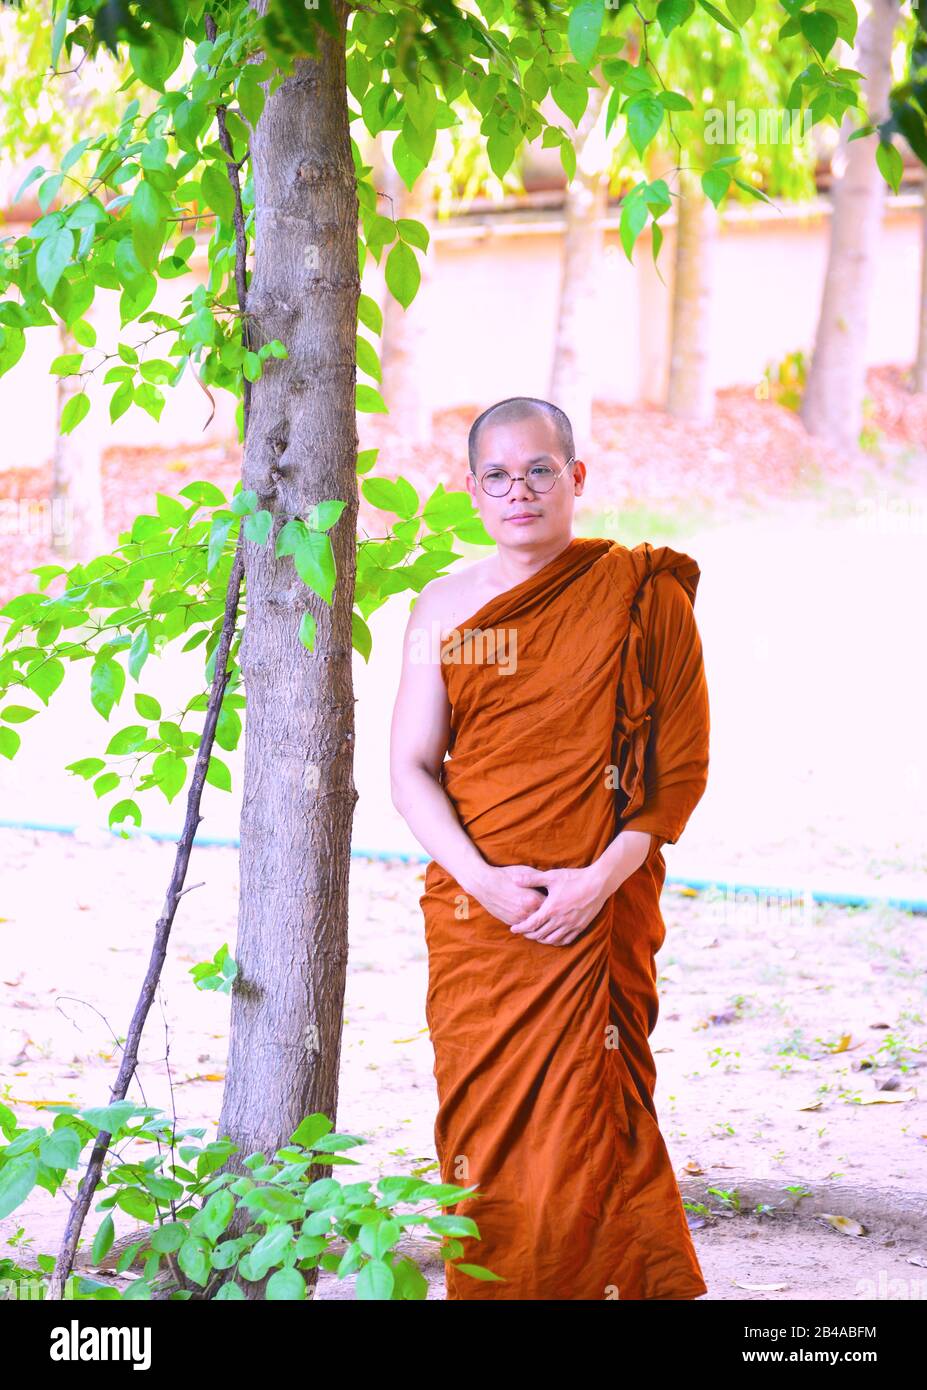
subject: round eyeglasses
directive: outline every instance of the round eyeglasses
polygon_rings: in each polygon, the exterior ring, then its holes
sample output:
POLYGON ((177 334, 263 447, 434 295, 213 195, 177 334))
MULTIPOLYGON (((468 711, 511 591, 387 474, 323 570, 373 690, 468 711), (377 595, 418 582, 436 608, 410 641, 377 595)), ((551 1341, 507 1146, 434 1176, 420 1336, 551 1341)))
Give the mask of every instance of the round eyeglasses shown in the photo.
MULTIPOLYGON (((549 492, 568 466, 576 459, 572 455, 558 472, 546 465, 534 465, 522 476, 532 491, 536 493, 549 492)), ((481 485, 488 495, 495 497, 502 497, 508 494, 518 475, 514 477, 503 468, 489 468, 480 478, 481 485)))

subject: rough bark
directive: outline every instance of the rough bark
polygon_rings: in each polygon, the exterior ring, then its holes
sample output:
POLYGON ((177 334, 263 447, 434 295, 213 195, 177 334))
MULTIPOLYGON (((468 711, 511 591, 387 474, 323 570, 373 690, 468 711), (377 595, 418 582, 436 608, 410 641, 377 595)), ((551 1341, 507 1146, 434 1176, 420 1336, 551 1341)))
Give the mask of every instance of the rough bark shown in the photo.
POLYGON ((581 458, 592 446, 592 413, 596 363, 590 353, 590 344, 596 341, 595 320, 600 313, 604 275, 604 218, 607 210, 608 184, 605 174, 607 151, 598 121, 607 89, 600 86, 589 89, 588 106, 578 126, 574 142, 577 154, 577 172, 566 188, 564 203, 565 226, 560 293, 549 394, 549 399, 566 412, 573 428, 576 457, 581 458))
MULTIPOLYGON (((866 347, 870 295, 879 243, 886 183, 875 162, 875 136, 847 142, 851 125, 845 120, 834 166, 845 165, 833 186, 830 240, 822 301, 801 415, 807 430, 836 448, 855 454, 859 446, 866 370, 866 347)), ((899 0, 874 0, 860 27, 852 67, 864 74, 860 98, 867 107, 869 123, 875 125, 887 114, 892 41, 899 14, 899 0)))
POLYGON ((714 390, 711 372, 710 342, 711 328, 710 312, 713 284, 714 256, 718 219, 717 211, 702 189, 698 175, 687 169, 680 173, 680 196, 675 202, 676 218, 670 364, 667 394, 667 410, 673 417, 706 423, 714 416, 714 390))
MULTIPOLYGON (((427 446, 432 440, 432 414, 430 397, 426 386, 428 355, 428 286, 433 274, 434 256, 430 253, 421 258, 422 281, 414 300, 406 310, 389 292, 385 295, 381 363, 383 374, 381 390, 389 412, 389 423, 409 445, 427 446)), ((377 190, 387 195, 377 204, 383 215, 397 219, 410 218, 422 222, 431 233, 434 177, 426 168, 409 191, 385 150, 377 190)))
MULTIPOLYGON (((354 737, 351 624, 354 585, 356 516, 355 332, 359 279, 357 252, 358 204, 349 135, 345 74, 344 7, 335 4, 339 32, 333 37, 317 27, 319 58, 303 58, 267 102, 252 141, 256 243, 246 309, 255 342, 283 339, 290 356, 272 363, 253 388, 242 482, 275 517, 274 529, 322 500, 340 498, 348 503, 331 534, 338 573, 331 608, 301 583, 291 557, 275 558, 273 542, 245 547, 247 614, 240 656, 247 698, 240 862, 240 900, 236 957, 241 972, 233 990, 228 1070, 219 1131, 241 1145, 232 1169, 252 1152, 274 1153, 307 1114, 321 1110, 335 1121, 346 971, 351 823, 357 796, 352 774, 354 737), (308 609, 318 621, 315 650, 312 654, 299 641, 300 618, 308 609)), ((247 1284, 246 1298, 263 1298, 262 1286, 247 1284)))

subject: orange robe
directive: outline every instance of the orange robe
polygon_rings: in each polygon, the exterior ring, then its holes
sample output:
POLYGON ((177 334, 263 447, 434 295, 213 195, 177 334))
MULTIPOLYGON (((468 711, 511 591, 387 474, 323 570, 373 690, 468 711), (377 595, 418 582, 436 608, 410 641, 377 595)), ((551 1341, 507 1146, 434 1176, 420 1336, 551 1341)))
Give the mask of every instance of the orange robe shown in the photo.
POLYGON ((462 825, 488 864, 525 864, 541 869, 590 866, 624 827, 653 833, 651 851, 571 945, 554 947, 513 934, 434 861, 428 863, 422 897, 429 970, 426 1005, 439 1103, 434 1132, 443 1181, 480 1189, 452 1210, 475 1219, 481 1239, 463 1238, 463 1261, 486 1266, 505 1282, 477 1280, 447 1264, 447 1300, 693 1299, 707 1292, 654 1106, 655 1064, 647 1041, 659 1013, 654 958, 666 935, 659 902, 666 871, 661 845, 676 841, 707 783, 709 712, 701 649, 692 609, 700 569, 688 555, 644 543, 631 550, 608 539, 574 537, 564 551, 529 578, 486 603, 444 641, 440 656, 452 711, 449 751, 440 779, 462 825))

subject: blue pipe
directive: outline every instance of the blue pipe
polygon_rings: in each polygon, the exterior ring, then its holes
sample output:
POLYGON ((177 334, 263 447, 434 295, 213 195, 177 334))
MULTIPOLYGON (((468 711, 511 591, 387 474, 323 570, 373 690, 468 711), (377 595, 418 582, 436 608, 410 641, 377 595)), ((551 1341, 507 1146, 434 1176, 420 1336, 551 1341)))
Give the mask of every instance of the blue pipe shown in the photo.
MULTIPOLYGON (((729 896, 744 892, 773 899, 801 899, 807 890, 768 885, 761 885, 673 875, 667 875, 665 883, 698 890, 721 889, 729 896)), ((843 906, 886 906, 917 914, 927 914, 927 900, 876 896, 860 893, 843 893, 830 890, 809 890, 812 901, 843 906)), ((351 858, 426 863, 432 858, 420 852, 386 851, 351 847, 351 858)), ((73 825, 0 819, 0 828, 32 830, 73 835, 79 827, 73 825)), ((196 833, 194 840, 196 846, 240 848, 240 838, 203 835, 196 833)), ((123 838, 143 838, 177 842, 181 832, 149 831, 131 827, 123 838)), ((120 830, 100 825, 99 830, 120 836, 120 830)))

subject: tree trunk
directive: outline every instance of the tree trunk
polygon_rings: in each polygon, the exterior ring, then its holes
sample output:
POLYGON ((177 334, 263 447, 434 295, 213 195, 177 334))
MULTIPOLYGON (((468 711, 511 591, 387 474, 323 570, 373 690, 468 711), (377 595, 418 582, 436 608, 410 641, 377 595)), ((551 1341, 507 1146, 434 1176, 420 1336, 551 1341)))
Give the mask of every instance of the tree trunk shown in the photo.
POLYGON ((711 320, 710 314, 718 217, 717 210, 702 190, 699 177, 687 169, 680 173, 680 196, 676 201, 676 223, 670 364, 666 410, 675 417, 702 423, 710 422, 714 415, 714 389, 711 370, 710 345, 711 320))
MULTIPOLYGON (((875 162, 875 136, 846 143, 851 126, 845 118, 835 164, 845 161, 845 167, 833 187, 830 239, 823 295, 801 416, 808 432, 851 454, 858 450, 866 372, 866 346, 870 292, 881 229, 885 182, 875 162)), ((899 13, 899 0, 874 0, 858 32, 856 59, 850 64, 865 76, 860 92, 871 124, 875 125, 887 114, 891 75, 892 40, 899 13)))
MULTIPOLYGON (((384 303, 381 365, 383 371, 382 394, 389 411, 388 424, 410 445, 427 446, 432 441, 432 414, 430 394, 427 386, 429 351, 428 336, 427 291, 434 267, 434 254, 430 252, 420 259, 422 280, 415 298, 406 310, 388 291, 384 303)), ((378 202, 378 210, 392 219, 411 218, 424 223, 431 233, 434 177, 426 167, 410 191, 401 179, 385 149, 378 189, 389 196, 378 202)))
POLYGON ((927 171, 925 171, 921 213, 921 242, 920 295, 918 324, 918 341, 917 354, 912 375, 911 390, 916 393, 923 393, 927 387, 927 171))
MULTIPOLYGON (((69 399, 80 392, 80 378, 58 378, 56 394, 57 425, 52 467, 50 534, 51 548, 59 558, 85 562, 105 550, 105 535, 99 442, 97 437, 85 424, 66 436, 60 433, 61 415, 69 399)), ((61 355, 82 351, 63 323, 59 323, 59 351, 61 355)))
MULTIPOLYGON (((346 972, 351 827, 357 795, 353 780, 354 714, 351 626, 355 573, 357 516, 355 384, 356 309, 360 286, 357 250, 358 203, 349 134, 345 70, 345 8, 336 0, 337 35, 316 26, 319 58, 302 60, 268 100, 252 140, 256 235, 253 272, 247 296, 248 324, 256 344, 279 337, 290 349, 287 360, 269 359, 252 391, 242 482, 275 517, 268 546, 246 543, 246 621, 240 656, 247 697, 237 950, 240 975, 233 987, 228 1071, 219 1129, 241 1146, 230 1167, 241 1172, 243 1159, 256 1150, 272 1156, 308 1113, 323 1112, 335 1122, 346 972), (281 524, 328 498, 348 503, 331 533, 338 575, 331 607, 315 596, 296 574, 292 557, 274 558, 274 537, 281 524), (314 654, 300 644, 301 616, 309 610, 318 620, 314 654)), ((246 1298, 263 1298, 263 1284, 245 1284, 246 1298)))
POLYGON ((602 313, 605 232, 602 220, 607 212, 608 182, 604 175, 607 151, 598 120, 607 91, 606 87, 590 88, 587 108, 582 117, 574 141, 577 153, 577 172, 565 190, 565 232, 563 245, 561 285, 549 395, 549 399, 567 413, 573 428, 576 457, 582 458, 592 446, 592 412, 596 365, 591 345, 597 341, 596 320, 602 313))

